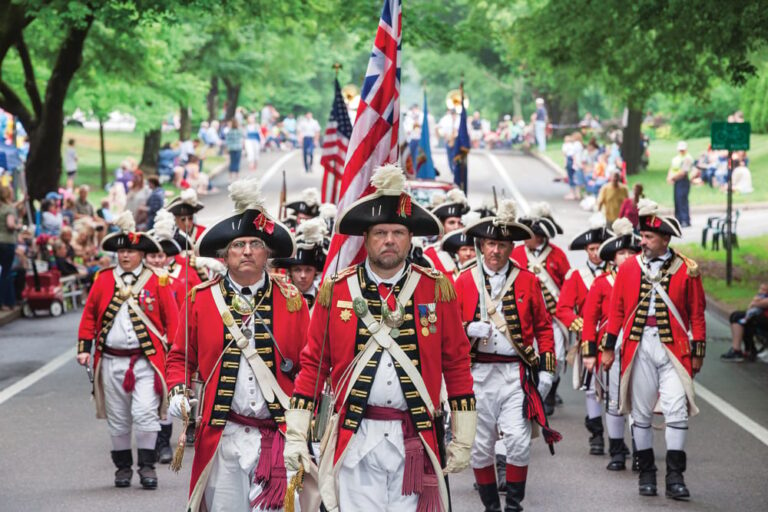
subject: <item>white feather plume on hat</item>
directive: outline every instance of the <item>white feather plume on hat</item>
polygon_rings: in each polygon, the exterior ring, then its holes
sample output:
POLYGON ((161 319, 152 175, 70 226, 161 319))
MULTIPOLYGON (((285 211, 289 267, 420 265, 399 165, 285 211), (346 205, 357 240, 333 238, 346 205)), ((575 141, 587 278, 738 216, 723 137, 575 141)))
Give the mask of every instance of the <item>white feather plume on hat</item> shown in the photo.
POLYGON ((469 226, 480 220, 481 216, 479 212, 471 211, 461 217, 464 226, 469 226))
POLYGON ((255 176, 250 177, 238 180, 229 185, 228 189, 230 198, 234 203, 234 208, 235 212, 240 213, 249 209, 255 209, 264 210, 264 201, 262 196, 258 178, 255 176))
POLYGON ((431 196, 430 203, 430 208, 434 208, 446 202, 447 198, 446 194, 442 192, 436 192, 431 196))
POLYGON ((160 209, 155 216, 153 232, 154 236, 157 240, 168 240, 173 239, 175 224, 174 215, 169 212, 170 211, 160 209))
POLYGON ((323 219, 317 217, 309 219, 300 224, 297 229, 297 239, 301 238, 301 242, 306 245, 315 245, 323 242, 324 236, 327 232, 327 225, 323 219))
POLYGON ((638 216, 656 215, 658 212, 658 204, 654 201, 647 198, 641 198, 638 204, 638 216))
POLYGON ((326 220, 335 219, 337 215, 338 211, 337 206, 332 203, 324 203, 320 205, 319 210, 320 217, 326 220))
POLYGON ((513 199, 502 199, 499 205, 498 210, 496 214, 497 219, 502 222, 515 222, 517 214, 517 205, 513 199))
POLYGON ((123 232, 135 232, 136 226, 133 214, 130 210, 125 210, 116 218, 113 224, 119 228, 123 232))
POLYGON ((198 203, 198 196, 196 191, 192 188, 188 188, 181 191, 179 198, 181 203, 190 204, 188 205, 196 206, 198 203))
POLYGON ((371 184, 381 193, 385 195, 398 195, 404 191, 405 187, 405 175, 402 169, 396 165, 392 164, 387 164, 377 168, 374 173, 371 179, 371 184))
POLYGON ((456 188, 450 190, 447 194, 447 201, 450 202, 466 204, 468 202, 465 193, 460 189, 456 188))
POLYGON ((209 270, 215 274, 225 275, 227 271, 227 268, 225 264, 215 258, 203 257, 198 256, 195 260, 195 265, 197 269, 204 270, 209 270))
POLYGON ((612 225, 612 230, 616 236, 621 236, 633 234, 634 228, 631 221, 626 218, 622 217, 615 220, 612 225))
POLYGON ((601 212, 597 212, 591 215, 589 219, 590 229, 596 229, 605 228, 607 221, 605 215, 601 212))
POLYGON ((315 187, 305 188, 302 192, 302 201, 309 206, 313 206, 319 204, 321 199, 319 190, 315 187))
POLYGON ((532 204, 530 210, 530 217, 552 217, 551 206, 546 202, 538 202, 532 204))

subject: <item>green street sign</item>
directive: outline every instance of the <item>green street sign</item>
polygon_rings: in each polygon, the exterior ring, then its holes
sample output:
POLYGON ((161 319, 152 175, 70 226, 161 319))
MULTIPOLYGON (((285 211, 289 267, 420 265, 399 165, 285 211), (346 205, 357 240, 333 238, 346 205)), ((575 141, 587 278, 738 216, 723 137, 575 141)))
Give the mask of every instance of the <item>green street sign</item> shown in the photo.
POLYGON ((740 151, 750 149, 750 142, 751 126, 749 122, 741 123, 713 122, 711 125, 711 143, 712 149, 717 150, 740 151))

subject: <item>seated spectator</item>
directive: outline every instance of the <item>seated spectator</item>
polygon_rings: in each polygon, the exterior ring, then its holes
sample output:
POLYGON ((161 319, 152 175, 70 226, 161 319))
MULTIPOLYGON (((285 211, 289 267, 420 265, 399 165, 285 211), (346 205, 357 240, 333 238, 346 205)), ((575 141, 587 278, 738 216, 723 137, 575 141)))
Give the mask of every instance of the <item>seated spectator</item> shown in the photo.
POLYGON ((163 181, 170 181, 173 177, 173 171, 177 158, 180 156, 181 152, 172 148, 170 143, 165 143, 160 150, 158 154, 158 174, 163 181))
MULTIPOLYGON (((752 179, 750 170, 741 160, 733 160, 732 185, 732 190, 741 194, 748 194, 753 192, 752 179)), ((727 191, 727 184, 722 188, 727 191)))
POLYGON ((62 217, 64 221, 65 225, 69 226, 73 225, 76 218, 76 208, 75 201, 72 197, 68 197, 63 200, 64 205, 61 211, 62 217))
POLYGON ((75 218, 79 218, 83 216, 92 217, 96 214, 93 207, 88 200, 88 196, 90 189, 88 185, 81 185, 78 190, 78 197, 75 203, 75 218))
POLYGON ((73 275, 80 277, 87 277, 88 274, 85 268, 79 267, 75 264, 73 260, 67 256, 67 247, 60 239, 53 242, 53 248, 54 262, 55 266, 59 271, 62 277, 73 275))
POLYGON ((754 335, 758 329, 768 330, 768 283, 761 283, 758 292, 749 304, 746 311, 736 311, 731 314, 730 321, 732 336, 732 346, 725 354, 721 355, 721 360, 728 362, 740 362, 745 360, 754 361, 757 355, 757 351, 754 342, 754 335), (744 351, 740 348, 744 341, 744 351))
POLYGON ((59 241, 65 246, 66 250, 66 257, 74 260, 76 255, 74 249, 72 245, 73 237, 73 232, 71 226, 64 226, 61 231, 59 238, 59 241))
POLYGON ((63 217, 56 202, 49 199, 44 199, 41 204, 41 222, 40 229, 42 234, 54 236, 59 236, 63 223, 63 217))
POLYGON ((109 200, 104 198, 101 202, 101 207, 97 211, 97 216, 102 219, 107 225, 111 225, 113 221, 114 217, 110 209, 109 200))
POLYGON ((209 177, 205 174, 201 172, 198 158, 193 154, 185 166, 186 181, 189 187, 194 189, 199 195, 204 195, 208 193, 209 189, 209 177))

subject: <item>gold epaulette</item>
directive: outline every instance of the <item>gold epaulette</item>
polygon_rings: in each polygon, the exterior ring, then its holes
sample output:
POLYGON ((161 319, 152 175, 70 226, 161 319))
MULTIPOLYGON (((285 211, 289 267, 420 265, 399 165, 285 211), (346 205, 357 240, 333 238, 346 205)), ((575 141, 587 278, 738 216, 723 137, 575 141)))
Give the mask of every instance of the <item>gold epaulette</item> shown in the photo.
POLYGON ((289 283, 282 277, 273 276, 273 282, 280 291, 286 300, 286 307, 289 312, 295 312, 301 310, 303 302, 301 293, 299 291, 293 284, 289 283))
POLYGON ((685 262, 687 269, 687 275, 690 277, 699 277, 701 273, 700 268, 697 262, 681 253, 676 251, 677 255, 685 262))
POLYGON ((169 274, 165 269, 160 269, 150 268, 157 277, 159 286, 164 287, 168 285, 170 279, 169 274))
POLYGON ((317 303, 324 307, 329 308, 331 304, 332 289, 335 284, 356 272, 357 266, 351 266, 345 268, 336 274, 331 276, 327 276, 323 281, 317 296, 317 303))
POLYGON ((217 283, 222 279, 221 276, 217 276, 210 280, 201 283, 195 286, 188 292, 188 296, 191 302, 195 301, 197 291, 205 289, 217 283))
POLYGON ((98 277, 104 272, 113 270, 116 266, 112 265, 114 266, 109 266, 102 269, 99 269, 94 275, 94 279, 93 277, 94 283, 98 277))
POLYGON ((435 280, 435 302, 448 302, 454 300, 456 297, 456 293, 453 285, 449 279, 441 272, 439 270, 428 268, 413 264, 413 268, 423 275, 435 280))

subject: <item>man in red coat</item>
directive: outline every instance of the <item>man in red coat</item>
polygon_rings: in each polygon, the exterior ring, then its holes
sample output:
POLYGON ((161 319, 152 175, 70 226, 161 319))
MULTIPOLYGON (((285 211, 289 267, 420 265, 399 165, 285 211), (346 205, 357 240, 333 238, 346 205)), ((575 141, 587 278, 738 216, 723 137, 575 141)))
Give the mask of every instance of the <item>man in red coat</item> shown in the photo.
MULTIPOLYGON (((590 228, 576 236, 569 245, 569 250, 583 250, 588 254, 585 266, 579 269, 571 268, 566 276, 556 307, 556 318, 576 337, 581 335, 583 323, 583 310, 588 291, 596 278, 605 271, 605 262, 600 259, 599 250, 602 243, 612 235, 606 227, 606 219, 601 213, 597 213, 590 220, 590 228)), ((596 395, 595 380, 588 374, 582 376, 580 356, 577 351, 574 367, 574 389, 585 389, 586 401, 586 409, 585 426, 591 435, 589 441, 590 449, 589 453, 593 455, 604 455, 604 447, 602 413, 602 406, 596 395)))
POLYGON ((501 511, 501 507, 494 466, 496 443, 500 435, 505 448, 506 511, 522 511, 529 462, 533 420, 545 429, 545 441, 553 444, 560 436, 549 429, 544 414, 541 395, 546 395, 552 384, 556 364, 551 319, 544 303, 539 282, 534 274, 518 266, 510 257, 515 241, 526 240, 534 235, 529 228, 516 221, 514 201, 506 200, 500 204, 497 216, 479 220, 465 229, 466 233, 479 241, 481 254, 475 264, 462 272, 456 283, 462 318, 472 345, 474 390, 477 401, 478 419, 477 432, 472 450, 471 461, 482 502, 487 512, 501 511), (538 347, 538 355, 534 349, 534 339, 538 347))
POLYGON ((202 417, 198 426, 187 510, 234 511, 281 509, 288 484, 282 454, 284 415, 292 389, 300 352, 303 347, 309 318, 306 304, 295 287, 265 272, 268 256, 289 257, 296 249, 290 231, 264 211, 257 179, 251 178, 230 184, 230 197, 235 203, 235 214, 212 225, 196 243, 198 256, 222 258, 226 264, 227 273, 196 287, 189 296, 188 324, 178 330, 167 361, 168 382, 171 387, 169 413, 180 418, 190 410, 187 392, 191 375, 198 370, 204 384, 199 407, 202 417))
POLYGON ((316 304, 291 403, 293 408, 286 412, 287 427, 285 457, 289 471, 307 465, 310 459, 307 446, 308 432, 319 389, 329 375, 336 396, 335 413, 327 427, 319 472, 319 481, 325 508, 349 512, 448 510, 447 487, 443 475, 467 468, 476 421, 475 402, 470 371, 469 343, 462 328, 454 288, 443 273, 411 264, 406 260, 412 236, 429 236, 441 234, 440 222, 404 192, 405 176, 399 167, 387 166, 378 169, 371 180, 377 191, 360 200, 340 215, 335 225, 336 233, 363 236, 367 257, 364 263, 347 268, 325 279, 316 304), (453 438, 444 459, 440 453, 441 385, 444 380, 450 406, 453 438))
POLYGON ((98 418, 107 420, 112 442, 112 459, 117 468, 114 481, 117 487, 130 487, 133 460, 131 446, 133 432, 138 450, 138 471, 142 487, 154 490, 158 483, 154 465, 156 461, 156 443, 161 419, 166 418, 166 401, 165 358, 167 334, 175 332, 177 323, 177 308, 167 281, 142 264, 143 254, 159 252, 160 247, 149 235, 136 232, 132 214, 126 211, 116 221, 119 231, 106 236, 102 242, 102 250, 117 252, 118 266, 100 271, 89 293, 79 327, 77 360, 81 365, 89 366, 95 340, 95 351, 93 356, 94 378, 93 394, 98 418))
POLYGON ((210 277, 206 269, 197 265, 196 258, 194 254, 194 245, 206 229, 195 222, 195 215, 205 207, 199 200, 195 189, 189 188, 182 191, 179 196, 171 200, 165 209, 174 215, 176 228, 173 236, 181 249, 181 253, 175 256, 176 263, 180 268, 179 275, 197 274, 199 282, 207 281, 210 277), (189 266, 189 270, 185 267, 189 266))
POLYGON ((632 414, 639 467, 639 491, 641 495, 652 496, 657 494, 651 422, 655 407, 659 406, 664 416, 666 427, 665 435, 667 450, 666 496, 676 499, 687 499, 690 495, 683 478, 686 467, 686 454, 684 450, 689 417, 698 413, 694 400, 692 378, 701 368, 705 352, 706 329, 705 322, 705 297, 698 267, 695 262, 668 248, 672 236, 681 236, 680 226, 675 218, 659 216, 657 204, 644 199, 639 205, 640 227, 642 254, 628 260, 620 267, 612 295, 606 341, 602 359, 604 367, 611 368, 618 337, 622 334, 620 401, 621 412, 632 414))
MULTIPOLYGON (((431 211, 441 222, 443 227, 443 233, 449 233, 464 227, 462 216, 470 211, 466 196, 460 189, 451 189, 445 197, 445 201, 434 206, 431 211)), ((426 247, 423 254, 424 258, 435 268, 447 276, 453 282, 458 275, 459 268, 453 254, 444 249, 441 244, 442 235, 436 242, 426 247)))
MULTIPOLYGON (((612 226, 613 236, 600 245, 598 252, 599 258, 608 264, 606 271, 595 278, 588 292, 582 309, 583 321, 581 348, 580 352, 587 379, 594 383, 598 378, 592 372, 599 374, 600 363, 609 315, 611 297, 618 269, 625 261, 638 253, 640 249, 640 239, 633 231, 633 224, 626 217, 615 220, 612 226)), ((606 468, 612 471, 626 470, 625 458, 629 450, 624 442, 625 416, 619 412, 619 388, 620 376, 619 365, 613 365, 609 371, 602 372, 602 389, 599 389, 606 402, 606 424, 609 440, 609 452, 611 460, 606 468)), ((620 349, 619 339, 615 351, 620 349)))
POLYGON ((553 330, 556 356, 558 363, 554 384, 543 401, 547 415, 551 415, 558 400, 557 391, 560 380, 559 372, 563 371, 565 364, 567 326, 562 325, 556 318, 556 305, 566 276, 571 267, 564 251, 549 241, 556 236, 564 232, 552 216, 550 206, 544 202, 533 204, 528 215, 520 218, 520 222, 530 228, 534 235, 512 251, 511 257, 522 267, 534 273, 541 283, 541 287, 547 309, 553 320, 553 330))

